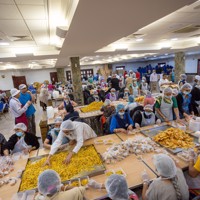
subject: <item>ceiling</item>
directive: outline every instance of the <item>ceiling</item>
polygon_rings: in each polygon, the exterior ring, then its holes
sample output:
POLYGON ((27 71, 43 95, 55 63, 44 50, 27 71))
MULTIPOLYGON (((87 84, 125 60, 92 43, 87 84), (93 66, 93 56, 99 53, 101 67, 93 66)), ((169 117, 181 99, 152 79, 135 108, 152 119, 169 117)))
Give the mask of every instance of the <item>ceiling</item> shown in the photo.
POLYGON ((112 63, 122 61, 130 61, 146 59, 171 54, 178 51, 197 51, 200 49, 198 45, 200 42, 200 1, 190 0, 183 0, 179 1, 169 0, 156 0, 150 1, 142 0, 138 1, 134 0, 128 0, 124 1, 118 0, 80 0, 0 0, 0 70, 26 68, 33 69, 57 67, 66 67, 69 63, 69 57, 78 56, 81 58, 81 64, 86 65, 108 63, 112 63), (63 27, 67 32, 65 39, 56 36, 56 27, 63 27))

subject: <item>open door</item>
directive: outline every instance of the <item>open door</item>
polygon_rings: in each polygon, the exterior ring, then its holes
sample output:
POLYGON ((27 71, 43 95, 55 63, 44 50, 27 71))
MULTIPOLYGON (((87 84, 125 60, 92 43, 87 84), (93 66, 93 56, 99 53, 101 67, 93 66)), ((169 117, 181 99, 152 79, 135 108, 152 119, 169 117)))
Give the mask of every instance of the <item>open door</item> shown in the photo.
POLYGON ((19 85, 22 84, 26 84, 27 85, 26 81, 26 77, 24 76, 12 76, 13 82, 14 87, 18 89, 19 85))
POLYGON ((54 84, 56 83, 54 82, 58 82, 57 72, 50 72, 50 79, 53 85, 54 84))

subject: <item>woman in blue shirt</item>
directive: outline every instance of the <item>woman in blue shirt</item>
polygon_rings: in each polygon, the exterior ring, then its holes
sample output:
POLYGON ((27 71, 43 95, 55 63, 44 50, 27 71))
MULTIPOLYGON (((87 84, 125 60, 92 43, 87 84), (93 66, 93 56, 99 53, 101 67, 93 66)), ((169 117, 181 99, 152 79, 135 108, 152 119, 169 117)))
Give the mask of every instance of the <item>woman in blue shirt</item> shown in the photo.
POLYGON ((119 132, 126 133, 127 133, 127 130, 132 130, 134 125, 134 123, 129 114, 130 113, 125 112, 125 108, 123 104, 118 104, 116 110, 116 114, 112 116, 110 127, 110 132, 113 133, 119 132))

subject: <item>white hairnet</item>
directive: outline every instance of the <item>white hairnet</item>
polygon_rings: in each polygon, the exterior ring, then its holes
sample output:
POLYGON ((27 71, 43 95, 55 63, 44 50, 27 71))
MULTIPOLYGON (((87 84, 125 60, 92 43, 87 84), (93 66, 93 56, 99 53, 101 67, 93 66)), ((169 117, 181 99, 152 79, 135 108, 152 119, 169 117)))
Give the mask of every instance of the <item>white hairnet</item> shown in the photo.
POLYGON ((94 95, 98 95, 98 94, 97 90, 94 90, 93 94, 94 92, 94 95))
POLYGON ((63 121, 64 120, 60 117, 56 117, 54 121, 56 123, 62 123, 63 121))
POLYGON ((127 88, 125 88, 124 91, 129 91, 129 89, 127 88))
POLYGON ((153 106, 149 104, 147 104, 144 108, 144 110, 149 110, 153 111, 153 106))
POLYGON ((110 90, 115 92, 116 91, 115 88, 113 88, 110 90))
POLYGON ((163 92, 166 93, 172 93, 172 89, 170 87, 166 87, 168 88, 165 88, 163 92))
POLYGON ((173 94, 177 96, 179 92, 177 89, 173 89, 172 92, 173 94))
POLYGON ((158 154, 153 156, 154 164, 160 176, 161 176, 165 178, 170 179, 174 177, 175 177, 176 173, 177 173, 177 169, 175 164, 172 158, 165 154, 158 154))
POLYGON ((44 196, 50 195, 54 195, 60 188, 61 182, 61 180, 58 174, 58 173, 53 170, 47 170, 43 171, 39 176, 38 179, 38 191, 44 196))
POLYGON ((108 99, 107 98, 104 102, 104 106, 110 105, 111 103, 112 102, 108 99))
POLYGON ((71 120, 67 120, 63 122, 62 123, 60 129, 63 130, 74 130, 75 127, 72 121, 71 120))
POLYGON ((109 176, 107 180, 106 181, 105 186, 108 193, 108 195, 111 199, 120 200, 128 200, 129 196, 128 198, 128 188, 126 180, 123 176, 115 174, 114 174, 110 176, 109 176))
POLYGON ((20 90, 18 90, 15 88, 14 88, 10 90, 10 93, 12 97, 16 96, 19 92, 20 94, 20 90))
POLYGON ((196 80, 200 81, 200 76, 198 75, 195 76, 195 80, 196 80))
POLYGON ((19 90, 21 90, 27 87, 25 84, 20 84, 19 86, 19 90))
POLYGON ((14 126, 14 131, 16 129, 20 129, 24 131, 27 131, 27 126, 23 123, 19 123, 14 126))
POLYGON ((185 83, 185 84, 181 86, 180 90, 187 89, 188 89, 192 90, 192 86, 188 83, 185 83))
POLYGON ((180 78, 185 79, 187 78, 187 75, 186 74, 182 74, 181 73, 180 78))

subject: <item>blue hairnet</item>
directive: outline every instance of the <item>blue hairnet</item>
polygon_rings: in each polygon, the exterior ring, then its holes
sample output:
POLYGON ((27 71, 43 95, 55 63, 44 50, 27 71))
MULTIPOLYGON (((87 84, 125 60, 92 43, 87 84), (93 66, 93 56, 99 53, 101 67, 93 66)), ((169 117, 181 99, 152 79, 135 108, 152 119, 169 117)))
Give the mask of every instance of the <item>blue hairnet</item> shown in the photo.
POLYGON ((131 95, 128 97, 128 101, 132 103, 133 101, 134 103, 134 97, 135 96, 131 95))
POLYGON ((118 111, 125 108, 126 107, 122 104, 118 104, 116 108, 116 112, 120 112, 118 111))
POLYGON ((108 193, 108 195, 111 199, 120 200, 128 200, 129 198, 128 192, 128 188, 126 180, 123 176, 115 174, 114 174, 110 176, 109 176, 107 180, 106 181, 105 186, 108 193))

